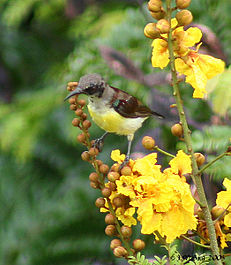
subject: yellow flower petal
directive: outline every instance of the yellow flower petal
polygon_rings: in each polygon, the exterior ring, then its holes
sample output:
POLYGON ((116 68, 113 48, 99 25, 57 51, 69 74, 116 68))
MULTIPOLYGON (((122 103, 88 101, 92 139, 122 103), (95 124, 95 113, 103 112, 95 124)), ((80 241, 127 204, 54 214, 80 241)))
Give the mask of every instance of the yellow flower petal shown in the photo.
MULTIPOLYGON (((176 18, 172 18, 171 21, 171 28, 173 28, 177 26, 178 24, 177 19, 176 18)), ((177 27, 180 28, 184 28, 182 27, 177 27)))
POLYGON ((157 159, 156 161, 157 155, 156 153, 152 153, 142 158, 136 160, 133 167, 133 172, 137 172, 144 176, 152 176, 155 174, 161 174, 160 170, 160 166, 158 165, 156 165, 157 159))
POLYGON ((124 154, 120 154, 120 150, 116 149, 118 150, 113 150, 111 153, 111 159, 115 161, 115 162, 122 163, 124 161, 125 157, 125 155, 124 154))
POLYGON ((200 54, 199 57, 198 64, 201 69, 206 75, 207 78, 210 79, 216 75, 221 73, 224 71, 225 65, 224 61, 223 61, 220 59, 215 58, 211 56, 207 55, 200 54))
POLYGON ((227 191, 231 191, 231 180, 227 178, 225 178, 223 182, 223 184, 226 188, 227 191))
POLYGON ((185 32, 186 32, 185 38, 183 40, 184 45, 188 47, 192 47, 197 43, 199 43, 202 37, 202 33, 200 29, 196 27, 192 27, 188 28, 185 32))
POLYGON ((227 227, 231 227, 231 213, 227 214, 226 214, 224 218, 224 223, 227 227))
POLYGON ((205 85, 206 87, 207 80, 224 71, 224 67, 225 65, 223 61, 219 59, 217 59, 211 56, 199 54, 198 53, 194 51, 190 51, 187 56, 184 57, 184 60, 180 58, 177 58, 175 62, 176 68, 177 71, 182 74, 186 75, 186 82, 192 85, 193 88, 195 89, 193 95, 194 98, 203 98, 203 97, 206 92, 205 85))
POLYGON ((116 184, 118 193, 122 194, 131 198, 132 199, 136 197, 136 195, 134 191, 133 184, 132 186, 133 180, 134 178, 131 176, 121 176, 119 181, 118 179, 116 182, 116 184))
MULTIPOLYGON (((231 202, 231 180, 230 180, 226 178, 225 178, 223 182, 223 184, 227 189, 226 191, 222 191, 217 194, 217 197, 216 204, 226 209, 231 202)), ((228 210, 231 209, 231 206, 230 206, 228 210)))
POLYGON ((158 67, 162 69, 168 65, 169 61, 169 52, 167 47, 167 43, 165 40, 159 39, 155 39, 152 43, 153 48, 151 62, 152 60, 152 66, 154 67, 158 67))
POLYGON ((187 233, 188 230, 196 229, 197 224, 197 220, 193 214, 186 211, 182 208, 177 206, 174 206, 171 210, 164 214, 163 213, 162 231, 161 236, 165 235, 166 237, 166 241, 167 243, 171 243, 175 239, 181 235, 187 233))
POLYGON ((172 159, 169 163, 174 173, 181 175, 182 175, 193 172, 192 171, 191 162, 190 156, 186 154, 181 150, 179 150, 175 158, 172 159))
POLYGON ((120 207, 116 209, 116 215, 118 219, 119 220, 125 225, 131 227, 132 225, 136 225, 137 223, 136 219, 133 216, 135 212, 135 208, 131 207, 129 207, 129 208, 125 210, 123 207, 120 207))

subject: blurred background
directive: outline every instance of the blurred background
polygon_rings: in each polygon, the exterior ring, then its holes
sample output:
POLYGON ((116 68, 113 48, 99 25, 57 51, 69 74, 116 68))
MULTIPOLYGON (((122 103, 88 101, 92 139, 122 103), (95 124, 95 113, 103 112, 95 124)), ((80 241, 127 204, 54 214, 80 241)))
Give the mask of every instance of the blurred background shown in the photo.
MULTIPOLYGON (((173 102, 168 69, 161 71, 151 68, 151 41, 143 36, 143 29, 146 24, 153 21, 146 9, 146 2, 139 0, 48 0, 2 0, 0 7, 0 182, 1 191, 0 196, 1 207, 0 222, 1 226, 0 241, 0 265, 31 265, 126 264, 122 261, 114 258, 109 248, 110 240, 104 233, 104 217, 93 204, 100 192, 90 188, 88 177, 92 170, 87 163, 81 160, 80 155, 86 149, 76 141, 79 130, 70 124, 75 114, 69 110, 69 104, 62 101, 67 94, 66 85, 68 81, 78 81, 81 76, 88 73, 99 73, 112 85, 127 91, 137 97, 157 111, 166 116, 165 120, 160 122, 150 118, 141 129, 137 132, 133 146, 134 156, 138 152, 145 152, 141 145, 141 136, 146 135, 154 136, 157 144, 170 152, 175 152, 176 148, 184 148, 170 132, 170 126, 178 121, 176 110, 168 108, 173 102)), ((224 0, 193 0, 190 9, 194 16, 194 21, 204 32, 202 51, 213 55, 226 61, 227 69, 223 74, 208 82, 208 95, 206 100, 192 99, 192 88, 184 84, 182 90, 191 129, 195 151, 204 153, 208 161, 225 150, 230 141, 231 133, 230 111, 231 103, 231 72, 228 68, 231 56, 231 18, 230 14, 231 2, 224 0)), ((204 179, 211 207, 214 203, 216 192, 222 188, 221 184, 224 177, 230 177, 230 159, 224 158, 206 171, 204 179)), ((110 151, 118 148, 125 153, 127 148, 127 138, 111 135, 106 140, 104 149, 98 158, 111 165, 110 151)), ((148 257, 165 254, 164 249, 153 245, 153 237, 142 236, 148 246, 144 252, 148 257)), ((99 137, 103 132, 94 124, 90 130, 92 139, 99 137)), ((160 156, 159 161, 165 165, 169 162, 160 156)), ((134 238, 139 236, 139 227, 134 233, 134 238)), ((202 250, 190 248, 198 254, 202 250)), ((184 251, 185 247, 179 246, 184 251)))

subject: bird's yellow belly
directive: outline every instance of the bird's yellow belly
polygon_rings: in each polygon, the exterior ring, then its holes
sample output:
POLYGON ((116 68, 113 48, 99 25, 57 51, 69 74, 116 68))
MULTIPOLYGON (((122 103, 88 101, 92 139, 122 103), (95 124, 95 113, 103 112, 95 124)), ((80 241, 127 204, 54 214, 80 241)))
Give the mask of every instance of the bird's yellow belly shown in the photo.
POLYGON ((108 132, 115 133, 121 135, 130 135, 134 134, 137 129, 141 127, 142 123, 146 118, 126 118, 117 113, 113 108, 110 108, 106 107, 102 110, 97 110, 89 104, 88 107, 89 112, 94 122, 100 127, 104 130, 108 132))

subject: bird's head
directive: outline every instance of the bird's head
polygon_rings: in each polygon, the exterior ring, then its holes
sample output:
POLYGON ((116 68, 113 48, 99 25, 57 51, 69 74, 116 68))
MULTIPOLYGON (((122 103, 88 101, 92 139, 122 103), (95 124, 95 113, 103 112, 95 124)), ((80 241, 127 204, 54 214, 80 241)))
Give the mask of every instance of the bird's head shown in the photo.
POLYGON ((101 75, 97 74, 89 74, 82 76, 79 81, 77 88, 70 93, 65 99, 66 100, 75 95, 81 94, 85 94, 89 96, 100 97, 101 97, 104 91, 105 86, 105 82, 101 75))

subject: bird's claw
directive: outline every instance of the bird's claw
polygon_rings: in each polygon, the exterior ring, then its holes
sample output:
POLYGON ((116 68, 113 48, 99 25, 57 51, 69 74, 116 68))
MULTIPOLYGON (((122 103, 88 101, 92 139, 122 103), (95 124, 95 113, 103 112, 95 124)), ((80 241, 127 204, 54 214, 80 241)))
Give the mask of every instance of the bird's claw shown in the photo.
POLYGON ((128 156, 126 156, 124 160, 120 166, 119 169, 120 170, 129 163, 129 161, 130 157, 128 156))
POLYGON ((102 138, 98 138, 97 140, 96 138, 92 146, 93 147, 97 148, 99 151, 100 153, 102 151, 104 143, 104 140, 102 138))

